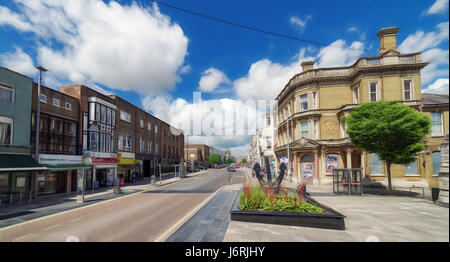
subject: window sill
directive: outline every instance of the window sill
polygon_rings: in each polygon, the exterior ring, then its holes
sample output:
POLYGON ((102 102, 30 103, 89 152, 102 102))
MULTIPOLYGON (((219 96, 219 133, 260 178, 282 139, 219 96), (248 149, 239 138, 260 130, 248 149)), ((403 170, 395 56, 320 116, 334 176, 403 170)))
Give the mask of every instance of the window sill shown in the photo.
POLYGON ((432 138, 442 138, 445 136, 443 134, 440 134, 436 135, 431 135, 432 138))
POLYGON ((385 175, 383 174, 370 174, 371 177, 385 177, 385 175))
POLYGON ((420 177, 420 174, 406 174, 403 176, 408 177, 420 177))

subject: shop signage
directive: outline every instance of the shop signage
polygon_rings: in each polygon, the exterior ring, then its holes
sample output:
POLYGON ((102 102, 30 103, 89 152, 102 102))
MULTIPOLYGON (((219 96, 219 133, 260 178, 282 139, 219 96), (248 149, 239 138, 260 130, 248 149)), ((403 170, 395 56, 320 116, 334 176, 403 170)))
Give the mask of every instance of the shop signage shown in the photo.
POLYGON ((117 158, 117 153, 100 152, 88 151, 84 151, 83 154, 84 157, 88 157, 103 158, 117 158))
POLYGON ((42 164, 52 165, 73 164, 75 165, 82 164, 82 156, 72 155, 58 155, 44 154, 40 154, 39 157, 39 163, 42 164))
POLYGON ((101 163, 105 163, 116 164, 117 162, 117 158, 103 158, 91 157, 91 162, 94 164, 101 163))

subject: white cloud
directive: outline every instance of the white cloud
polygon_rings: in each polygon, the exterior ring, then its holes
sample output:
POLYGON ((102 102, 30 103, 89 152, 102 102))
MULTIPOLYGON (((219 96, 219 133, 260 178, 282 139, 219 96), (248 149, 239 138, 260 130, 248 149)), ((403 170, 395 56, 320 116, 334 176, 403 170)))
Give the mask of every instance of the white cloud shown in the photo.
POLYGON ((29 31, 33 32, 35 31, 32 25, 26 21, 24 17, 18 14, 14 13, 7 8, 2 6, 0 6, 0 25, 8 25, 13 27, 21 31, 25 31, 25 32, 29 31))
POLYGON ((415 34, 410 35, 404 40, 402 42, 398 47, 399 51, 403 53, 421 52, 427 49, 429 49, 437 46, 443 42, 449 39, 449 22, 442 22, 437 25, 435 31, 426 33, 422 30, 418 30, 415 34))
POLYGON ((325 67, 344 66, 349 65, 353 63, 363 54, 364 50, 363 51, 364 44, 358 41, 352 42, 350 46, 347 46, 345 40, 340 39, 335 41, 328 46, 321 49, 317 57, 319 61, 317 65, 319 67, 325 67))
POLYGON ((426 10, 424 14, 428 15, 435 14, 441 14, 445 13, 448 9, 449 4, 449 0, 436 0, 434 4, 428 9, 426 10))
POLYGON ((298 28, 302 33, 305 27, 306 27, 307 21, 311 19, 311 15, 309 15, 304 18, 305 19, 300 19, 300 18, 296 16, 292 16, 290 19, 290 23, 298 28))
MULTIPOLYGON (((37 51, 38 55, 38 62, 57 75, 61 82, 67 80, 85 83, 98 83, 114 89, 127 90, 132 90, 141 94, 158 93, 173 89, 179 78, 187 51, 188 40, 180 26, 172 22, 169 17, 161 14, 156 4, 151 8, 141 7, 134 3, 128 6, 123 6, 113 1, 107 4, 100 0, 85 0, 73 1, 55 0, 51 1, 37 0, 24 0, 16 3, 20 14, 15 14, 5 7, 1 9, 10 16, 20 18, 23 23, 22 28, 34 31, 41 41, 37 51), (52 43, 59 43, 63 48, 54 48, 52 43), (32 30, 26 26, 31 24, 32 30)), ((9 24, 19 29, 21 23, 9 24)))
POLYGON ((437 79, 435 82, 430 85, 425 89, 422 90, 422 93, 426 93, 445 94, 449 95, 449 81, 448 77, 447 79, 440 78, 442 79, 437 79))
POLYGON ((180 98, 176 99, 162 96, 155 97, 147 96, 141 100, 144 109, 151 111, 154 115, 175 127, 184 129, 185 135, 189 135, 189 143, 202 143, 210 145, 217 148, 232 148, 241 150, 244 145, 249 143, 250 136, 256 133, 256 127, 260 127, 264 124, 261 116, 264 110, 261 105, 256 104, 252 99, 248 101, 227 99, 228 98, 220 99, 203 100, 194 98, 192 103, 180 98))
POLYGON ((180 74, 186 74, 190 72, 192 68, 190 65, 186 65, 186 66, 181 67, 179 71, 180 74))
POLYGON ((25 75, 29 75, 31 77, 35 75, 38 71, 35 67, 34 63, 32 59, 28 54, 24 53, 22 49, 17 47, 15 53, 8 53, 0 55, 0 62, 3 66, 8 68, 12 70, 25 75))
POLYGON ((354 62, 363 54, 363 43, 358 41, 353 42, 349 47, 344 40, 337 40, 326 47, 322 48, 316 56, 306 56, 306 51, 311 52, 312 49, 302 48, 298 54, 294 56, 294 61, 286 65, 280 64, 267 59, 262 59, 252 64, 247 75, 234 81, 233 86, 238 97, 242 99, 275 99, 290 79, 296 74, 301 72, 301 67, 300 65, 303 60, 316 60, 316 67, 345 66, 354 62))
POLYGON ((199 82, 199 90, 203 92, 211 92, 215 90, 219 85, 224 84, 230 84, 231 82, 223 72, 213 67, 206 70, 202 73, 202 76, 199 82))
POLYGON ((422 86, 434 80, 438 77, 443 77, 448 76, 449 50, 444 50, 437 47, 449 39, 449 22, 442 22, 437 25, 435 31, 425 33, 424 31, 420 30, 415 33, 408 36, 399 46, 399 51, 403 53, 422 52, 422 60, 431 63, 422 70, 421 74, 422 86))

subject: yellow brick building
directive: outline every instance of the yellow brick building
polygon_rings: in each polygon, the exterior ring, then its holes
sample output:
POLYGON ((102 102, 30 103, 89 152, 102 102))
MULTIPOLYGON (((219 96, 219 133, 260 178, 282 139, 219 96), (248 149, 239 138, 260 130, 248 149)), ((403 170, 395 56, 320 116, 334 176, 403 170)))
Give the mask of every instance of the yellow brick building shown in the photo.
POLYGON ((426 141, 427 150, 419 154, 416 162, 406 166, 396 165, 391 166, 392 182, 395 188, 409 187, 413 185, 429 188, 438 186, 437 167, 440 163, 439 145, 445 134, 449 133, 448 95, 440 95, 422 94, 420 70, 429 64, 421 59, 421 53, 402 54, 397 50, 396 37, 399 28, 382 28, 377 35, 381 41, 378 56, 359 58, 352 66, 327 68, 314 68, 314 61, 305 61, 301 64, 302 72, 293 76, 278 96, 278 130, 276 148, 277 159, 288 157, 292 180, 299 182, 306 178, 311 179, 313 184, 330 184, 332 180, 332 168, 363 168, 363 176, 369 176, 372 180, 387 184, 386 165, 374 154, 370 154, 352 145, 346 133, 342 118, 350 113, 353 107, 363 103, 374 101, 395 101, 406 104, 431 116, 433 128, 426 141))

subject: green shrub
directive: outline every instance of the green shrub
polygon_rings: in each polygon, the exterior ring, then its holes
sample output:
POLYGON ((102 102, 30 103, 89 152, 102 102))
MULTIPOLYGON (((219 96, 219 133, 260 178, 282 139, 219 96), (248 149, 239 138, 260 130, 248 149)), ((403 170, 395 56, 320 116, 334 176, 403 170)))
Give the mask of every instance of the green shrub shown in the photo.
POLYGON ((297 196, 293 196, 289 193, 287 191, 283 190, 281 194, 276 195, 273 191, 259 186, 255 187, 251 187, 246 184, 244 184, 243 192, 240 195, 240 201, 239 208, 242 210, 269 211, 288 212, 313 213, 326 213, 323 209, 317 206, 306 201, 300 200, 297 196))

